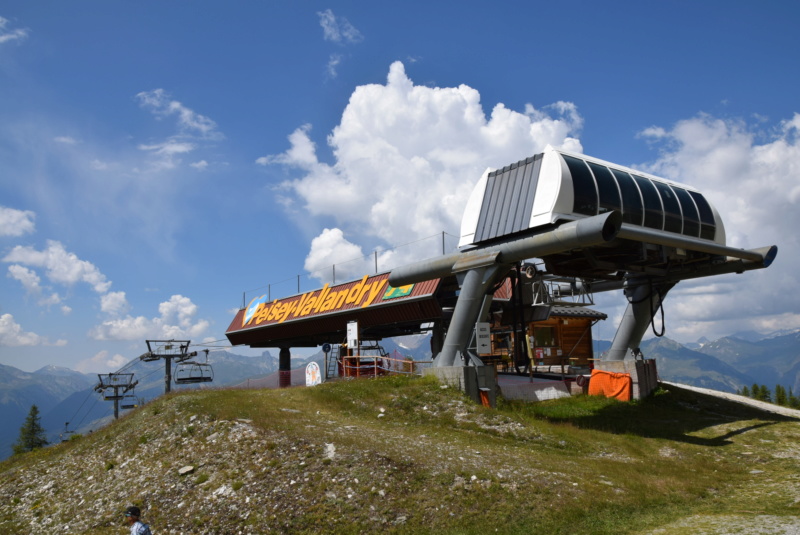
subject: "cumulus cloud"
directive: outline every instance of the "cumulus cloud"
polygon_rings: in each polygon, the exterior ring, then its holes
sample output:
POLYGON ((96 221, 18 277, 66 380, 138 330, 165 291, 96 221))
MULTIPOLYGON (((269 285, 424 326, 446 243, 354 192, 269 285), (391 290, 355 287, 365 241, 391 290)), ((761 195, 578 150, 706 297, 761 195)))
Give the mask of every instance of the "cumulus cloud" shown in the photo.
POLYGON ((139 340, 149 338, 161 338, 165 339, 180 338, 195 338, 202 335, 209 326, 209 321, 202 319, 196 319, 197 307, 187 296, 173 295, 168 301, 162 302, 159 306, 159 316, 154 318, 147 318, 143 316, 135 317, 128 315, 122 318, 115 318, 109 319, 94 327, 88 334, 96 340, 139 340))
POLYGON ((102 350, 92 357, 81 361, 75 366, 76 370, 83 373, 98 373, 115 371, 121 368, 129 360, 119 354, 112 355, 106 350, 102 350))
MULTIPOLYGON (((457 233, 464 205, 475 183, 487 167, 500 167, 542 151, 547 144, 579 152, 583 149, 576 136, 583 123, 574 105, 562 102, 539 109, 528 104, 524 112, 514 111, 499 103, 494 106, 489 116, 484 112, 478 91, 466 85, 455 87, 430 87, 415 85, 407 75, 401 61, 390 66, 386 84, 361 85, 355 89, 338 125, 327 138, 336 160, 333 164, 321 163, 310 135, 311 125, 302 125, 289 136, 290 148, 282 154, 264 156, 256 161, 263 165, 281 165, 299 175, 281 185, 292 209, 300 204, 304 212, 323 221, 334 220, 342 238, 349 243, 391 246, 416 240, 442 232, 457 233)), ((307 261, 309 267, 318 267, 325 257, 321 247, 334 237, 330 226, 312 245, 307 261)), ((440 244, 431 242, 431 249, 417 248, 413 254, 427 256, 441 252, 440 244)), ((399 250, 393 259, 398 262, 413 259, 399 250)))
POLYGON ((42 286, 40 284, 41 278, 32 270, 17 264, 13 264, 8 267, 8 274, 7 276, 20 282, 28 294, 38 297, 38 304, 44 306, 56 305, 62 303, 62 298, 55 292, 48 295, 44 295, 42 286))
POLYGON ((26 332, 19 324, 14 321, 14 317, 11 314, 7 313, 0 316, 0 346, 8 346, 12 347, 23 346, 33 346, 42 344, 46 339, 32 332, 26 332))
POLYGON ((800 242, 794 229, 800 226, 800 114, 796 114, 770 131, 763 131, 762 120, 754 126, 740 120, 722 119, 704 115, 680 121, 671 128, 656 126, 644 130, 641 134, 659 149, 660 155, 655 161, 639 166, 652 173, 692 185, 702 192, 718 210, 724 222, 729 246, 751 248, 776 244, 779 248, 777 259, 770 268, 737 275, 680 283, 665 302, 666 317, 674 319, 672 335, 679 339, 694 340, 702 336, 712 338, 742 330, 770 331, 774 328, 787 329, 800 328, 800 317, 792 290, 800 285, 800 258, 797 253, 800 242))
POLYGON ((101 296, 101 309, 104 313, 117 316, 117 315, 121 315, 126 313, 130 307, 127 301, 125 292, 121 291, 111 292, 101 296))
POLYGON ((312 240, 310 250, 304 262, 304 269, 314 277, 325 282, 331 282, 340 281, 359 277, 366 273, 374 271, 376 260, 379 266, 391 263, 393 253, 385 251, 377 255, 377 259, 372 255, 365 256, 362 247, 347 240, 340 228, 329 229, 325 228, 321 234, 312 240))
POLYGON ((11 28, 9 20, 3 17, 0 17, 0 44, 16 41, 20 41, 26 38, 28 35, 29 30, 20 28, 11 28))
MULTIPOLYGON (((16 246, 3 258, 4 262, 30 266, 44 269, 47 277, 50 281, 68 286, 81 282, 89 284, 97 293, 102 294, 107 293, 112 283, 92 263, 78 258, 74 253, 68 252, 60 242, 48 239, 46 248, 41 251, 29 246, 16 246)), ((31 275, 26 275, 28 281, 31 275)))
POLYGON ((330 8, 326 10, 317 13, 321 27, 323 28, 323 35, 325 40, 340 44, 352 44, 357 43, 363 40, 363 35, 344 17, 337 17, 330 8))
POLYGON ((14 209, 8 207, 0 206, 0 236, 6 236, 15 237, 34 232, 35 228, 34 220, 35 218, 35 213, 31 211, 14 209))

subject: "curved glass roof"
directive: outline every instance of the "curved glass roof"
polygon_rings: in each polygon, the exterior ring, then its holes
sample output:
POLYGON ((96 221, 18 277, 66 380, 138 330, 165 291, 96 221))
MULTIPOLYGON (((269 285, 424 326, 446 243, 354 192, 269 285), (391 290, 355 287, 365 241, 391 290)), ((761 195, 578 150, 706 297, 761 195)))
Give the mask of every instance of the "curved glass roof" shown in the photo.
POLYGON ((713 211, 702 194, 669 183, 656 180, 618 168, 601 164, 565 154, 560 154, 570 171, 574 192, 573 213, 591 216, 618 209, 623 215, 623 222, 707 240, 714 240, 716 233, 716 224, 713 211))

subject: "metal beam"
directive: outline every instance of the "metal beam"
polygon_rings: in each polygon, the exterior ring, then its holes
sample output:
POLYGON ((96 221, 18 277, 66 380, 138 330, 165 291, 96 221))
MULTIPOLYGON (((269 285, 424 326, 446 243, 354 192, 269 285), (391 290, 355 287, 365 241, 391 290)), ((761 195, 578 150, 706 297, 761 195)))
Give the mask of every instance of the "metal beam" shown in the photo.
POLYGON ((613 211, 608 213, 565 223, 551 230, 538 234, 440 257, 419 262, 393 269, 389 277, 389 284, 395 287, 421 282, 437 278, 442 278, 476 265, 487 265, 483 262, 491 259, 491 263, 512 265, 517 262, 531 258, 540 257, 607 243, 615 238, 622 224, 620 212, 613 211))

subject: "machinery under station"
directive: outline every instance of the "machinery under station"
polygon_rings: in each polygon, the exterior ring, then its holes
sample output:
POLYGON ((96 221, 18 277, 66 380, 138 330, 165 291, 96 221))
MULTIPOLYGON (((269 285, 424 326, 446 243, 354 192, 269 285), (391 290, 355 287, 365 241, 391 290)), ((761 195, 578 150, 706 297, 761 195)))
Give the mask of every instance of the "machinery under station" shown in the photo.
POLYGON ((290 348, 323 346, 326 356, 325 379, 373 376, 415 370, 416 362, 390 360, 380 346, 381 339, 429 332, 432 358, 423 371, 464 390, 477 402, 493 406, 498 390, 509 399, 541 400, 582 391, 630 400, 645 397, 656 387, 656 360, 644 358, 638 347, 671 288, 683 280, 768 268, 778 253, 776 245, 748 250, 726 246, 725 228, 718 212, 702 193, 692 187, 601 160, 548 147, 544 152, 482 175, 470 195, 462 218, 458 251, 352 281, 282 298, 256 297, 238 312, 225 333, 232 345, 279 349, 280 386, 290 386, 290 348), (607 315, 592 308, 594 293, 622 291, 628 303, 609 349, 601 358, 593 353, 592 326, 607 315))

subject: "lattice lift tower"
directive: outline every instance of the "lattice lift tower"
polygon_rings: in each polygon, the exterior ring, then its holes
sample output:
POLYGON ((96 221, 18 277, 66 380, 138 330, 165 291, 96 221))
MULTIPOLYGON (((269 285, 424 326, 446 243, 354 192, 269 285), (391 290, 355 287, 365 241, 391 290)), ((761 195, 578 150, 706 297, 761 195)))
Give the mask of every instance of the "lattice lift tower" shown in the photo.
POLYGON ((165 394, 171 392, 172 372, 172 364, 173 358, 177 364, 197 355, 197 351, 188 352, 191 340, 147 340, 148 351, 139 357, 141 361, 150 362, 162 359, 165 359, 165 394))
POLYGON ((139 381, 133 381, 134 373, 110 373, 108 374, 98 374, 99 384, 94 387, 97 392, 102 392, 104 401, 114 401, 114 418, 118 420, 120 404, 118 403, 125 398, 125 394, 135 388, 139 381))

